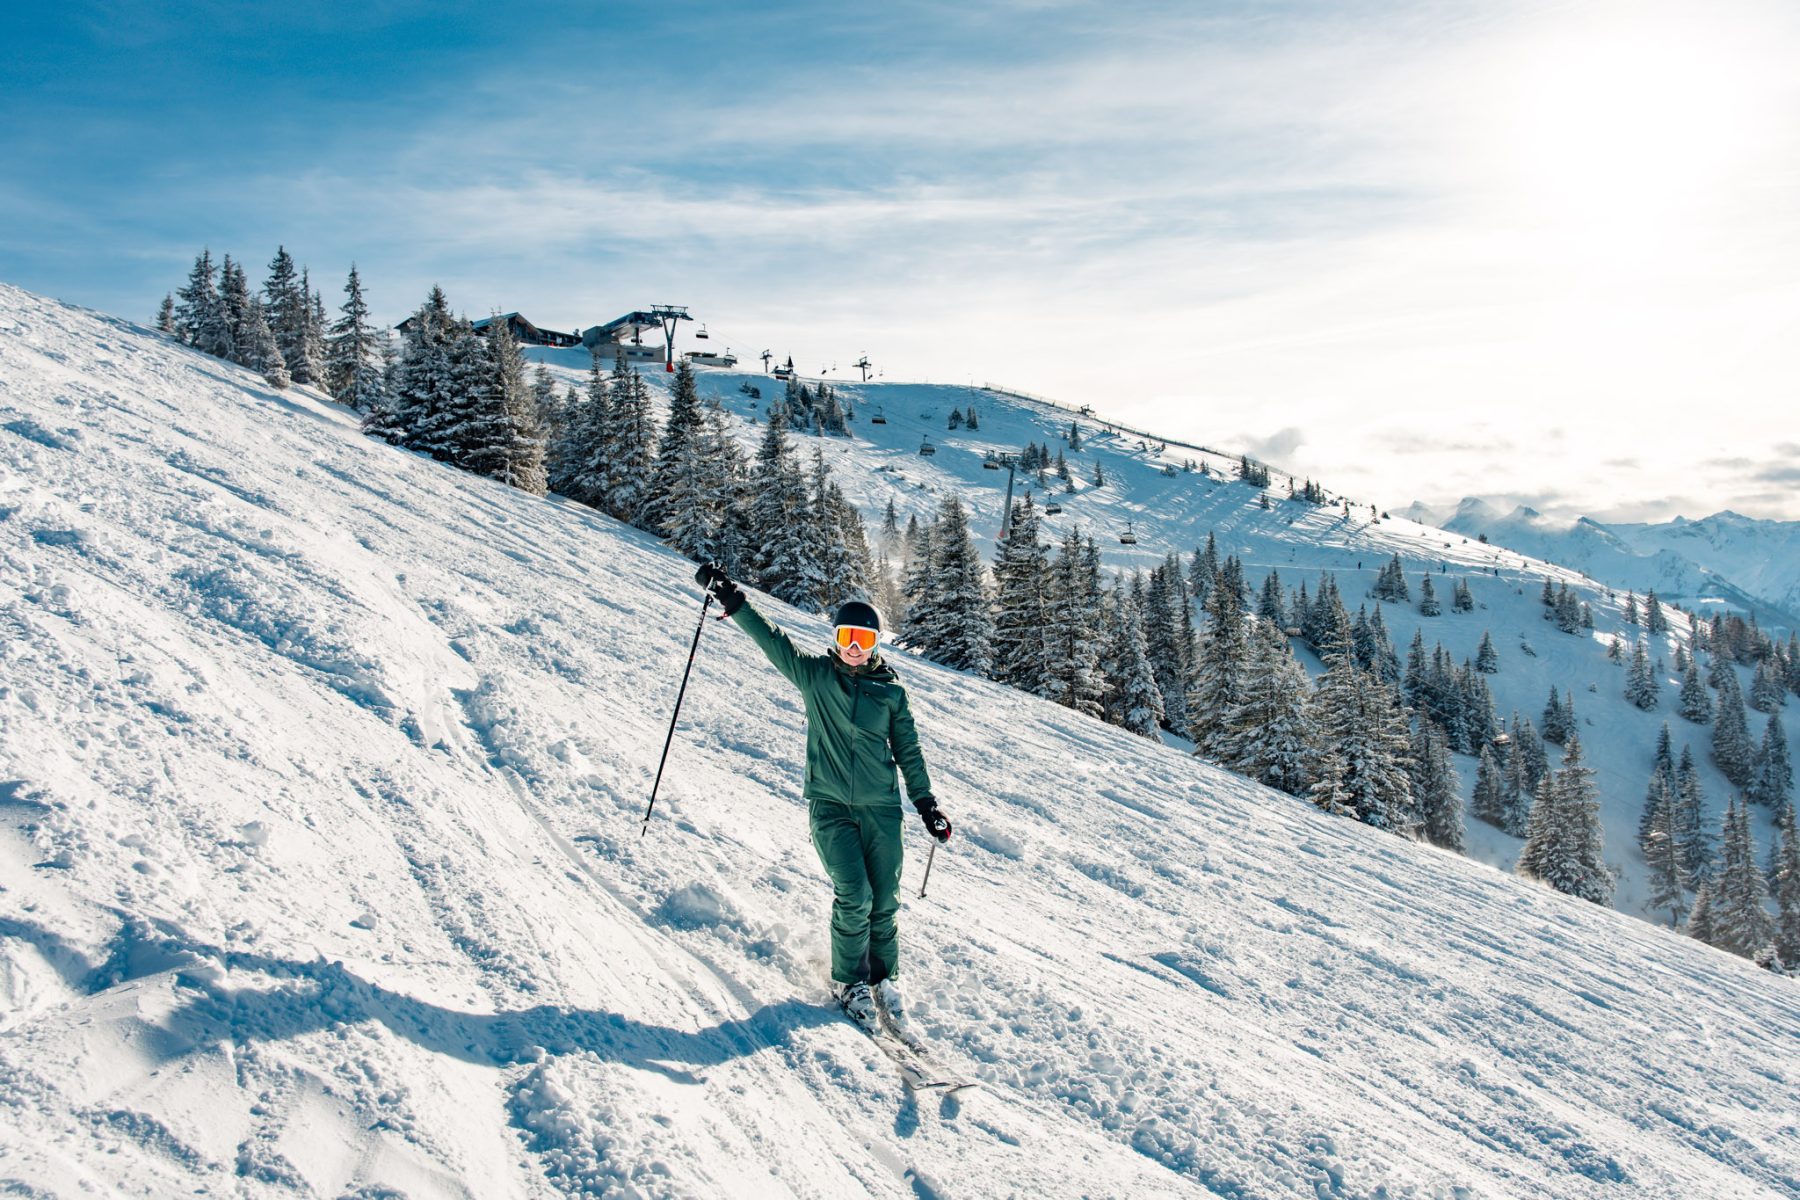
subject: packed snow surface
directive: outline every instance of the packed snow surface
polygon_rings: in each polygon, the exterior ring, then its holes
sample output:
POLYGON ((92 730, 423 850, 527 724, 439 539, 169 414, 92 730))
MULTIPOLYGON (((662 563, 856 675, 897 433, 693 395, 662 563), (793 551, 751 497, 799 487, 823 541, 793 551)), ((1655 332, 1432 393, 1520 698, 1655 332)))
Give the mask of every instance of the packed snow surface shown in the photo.
MULTIPOLYGON (((700 606, 688 565, 645 536, 562 501, 535 499, 363 439, 349 415, 120 322, 0 286, 0 1129, 0 1187, 26 1195, 455 1196, 1793 1196, 1800 1187, 1800 1010, 1793 984, 1655 927, 1335 817, 1048 704, 897 654, 942 802, 959 827, 918 899, 925 835, 910 826, 902 970, 925 1034, 982 1088, 950 1098, 908 1095, 889 1062, 824 1002, 826 885, 805 834, 799 698, 731 625, 707 625, 654 822, 638 827, 700 606)), ((803 643, 823 640, 820 621, 759 599, 803 643)))

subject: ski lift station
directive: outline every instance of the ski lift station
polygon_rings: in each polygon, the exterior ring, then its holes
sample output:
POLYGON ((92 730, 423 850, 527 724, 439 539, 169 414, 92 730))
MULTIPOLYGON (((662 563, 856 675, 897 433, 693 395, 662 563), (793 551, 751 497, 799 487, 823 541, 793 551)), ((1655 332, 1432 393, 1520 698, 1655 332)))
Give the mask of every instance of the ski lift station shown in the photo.
MULTIPOLYGON (((648 310, 634 310, 604 324, 590 327, 582 332, 579 343, 607 361, 622 354, 628 363, 661 361, 672 366, 669 349, 680 321, 694 321, 685 306, 660 305, 648 310), (663 333, 662 343, 646 343, 642 337, 646 330, 663 333)), ((736 365, 738 359, 728 351, 708 349, 683 352, 682 359, 698 365, 728 367, 736 365)), ((702 323, 693 336, 700 340, 714 340, 702 323)))

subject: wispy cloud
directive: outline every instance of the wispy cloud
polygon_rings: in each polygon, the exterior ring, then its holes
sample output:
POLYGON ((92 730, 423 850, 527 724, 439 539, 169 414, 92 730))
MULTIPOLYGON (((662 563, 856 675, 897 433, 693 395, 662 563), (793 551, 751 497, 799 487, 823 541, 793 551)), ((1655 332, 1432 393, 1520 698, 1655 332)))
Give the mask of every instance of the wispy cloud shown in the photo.
MULTIPOLYGON (((999 380, 1249 451, 1387 504, 1496 488, 1572 505, 1659 504, 1674 477, 1723 499, 1792 478, 1745 446, 1780 443, 1800 359, 1790 332, 1800 320, 1800 92, 1800 20, 1771 1, 1725 0, 1702 16, 1664 4, 1564 6, 1436 0, 1388 6, 1023 3, 975 6, 903 1, 867 10, 821 3, 635 13, 628 37, 584 11, 555 12, 555 37, 495 9, 467 19, 405 3, 368 7, 348 26, 314 12, 283 15, 262 46, 246 21, 168 10, 105 35, 106 12, 87 8, 86 74, 0 99, 0 151, 29 166, 0 196, 15 232, 0 241, 0 269, 94 303, 142 313, 179 277, 169 247, 209 244, 261 261, 283 241, 327 279, 356 259, 383 315, 397 318, 437 281, 465 308, 519 307, 569 325, 658 299, 690 303, 743 348, 770 345, 822 364, 867 350, 896 375, 999 380), (204 83, 243 111, 226 135, 188 118, 204 83), (1694 81, 1672 109, 1651 68, 1694 81), (131 44, 163 46, 163 77, 131 44), (1647 130, 1622 96, 1664 123, 1647 130)), ((1763 508, 1800 515, 1792 498, 1763 508)))

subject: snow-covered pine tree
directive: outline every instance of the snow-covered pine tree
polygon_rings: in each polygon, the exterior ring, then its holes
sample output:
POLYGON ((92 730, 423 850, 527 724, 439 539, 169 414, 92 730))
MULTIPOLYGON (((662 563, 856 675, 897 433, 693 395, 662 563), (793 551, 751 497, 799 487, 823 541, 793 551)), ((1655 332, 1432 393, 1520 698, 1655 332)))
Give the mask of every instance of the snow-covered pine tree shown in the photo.
POLYGON ((1363 822, 1379 828, 1391 828, 1413 810, 1409 773, 1411 754, 1408 720, 1391 691, 1356 666, 1349 645, 1348 621, 1339 603, 1337 610, 1341 632, 1328 638, 1333 647, 1311 700, 1312 723, 1317 731, 1319 752, 1313 771, 1315 804, 1345 807, 1363 822))
POLYGON ((550 488, 558 493, 618 517, 609 504, 608 488, 614 453, 613 411, 608 381, 601 371, 600 357, 597 351, 591 356, 586 387, 580 394, 573 391, 563 407, 563 421, 547 453, 547 470, 550 488))
POLYGON ((1379 572, 1374 590, 1374 594, 1377 599, 1410 604, 1411 596, 1410 588, 1405 578, 1404 567, 1396 552, 1379 572))
POLYGON ((1792 787, 1792 772, 1788 745, 1779 714, 1772 712, 1768 716, 1756 761, 1755 775, 1746 794, 1750 801, 1778 811, 1788 803, 1792 787))
POLYGON ((419 449, 419 430, 428 419, 449 405, 448 345, 452 320, 445 293, 435 285, 422 305, 403 326, 401 347, 388 379, 384 380, 381 403, 363 415, 363 432, 409 449, 419 449))
POLYGON ((1652 912, 1668 910, 1671 928, 1679 928, 1682 919, 1686 874, 1682 867, 1680 851, 1675 835, 1676 803, 1674 792, 1666 777, 1660 774, 1653 777, 1647 822, 1640 839, 1649 872, 1650 896, 1647 907, 1652 912))
POLYGON ((1418 737, 1414 742, 1411 781, 1414 814, 1418 823, 1417 836, 1433 845, 1459 853, 1464 852, 1464 827, 1462 803, 1455 771, 1444 734, 1428 721, 1421 720, 1418 737))
POLYGON ((325 385, 327 356, 326 339, 328 321, 321 292, 311 288, 309 271, 302 267, 302 290, 308 299, 306 324, 303 341, 304 352, 313 375, 312 385, 323 389, 325 385))
POLYGON ((983 676, 991 674, 994 632, 985 569, 969 531, 966 511, 954 491, 945 496, 934 522, 931 539, 931 564, 928 588, 931 599, 928 624, 922 628, 916 617, 911 632, 912 643, 927 657, 951 667, 983 676))
POLYGON ((1288 615, 1286 610, 1285 597, 1277 570, 1272 569, 1265 577, 1259 593, 1255 612, 1257 616, 1263 618, 1284 629, 1288 623, 1288 615))
POLYGON ((1486 674, 1495 674, 1500 670, 1497 652, 1492 642, 1490 632, 1485 630, 1475 660, 1475 669, 1486 674))
POLYGON ((1776 948, 1782 963, 1790 973, 1800 968, 1800 827, 1793 804, 1789 803, 1782 808, 1775 823, 1774 869, 1771 873, 1770 887, 1777 906, 1776 931, 1776 948))
POLYGON ((540 363, 532 370, 530 389, 539 429, 545 441, 547 471, 550 454, 550 446, 560 437, 564 419, 564 413, 561 395, 557 389, 556 382, 547 365, 540 363))
POLYGON ((972 403, 967 408, 965 416, 966 428, 971 431, 978 431, 980 427, 978 415, 977 411, 972 403))
POLYGON ((1566 721, 1566 711, 1558 695, 1558 691, 1555 685, 1551 685, 1547 702, 1543 714, 1542 736, 1545 741, 1560 744, 1564 743, 1571 731, 1566 721))
POLYGON ((1116 692, 1117 723, 1122 727, 1147 739, 1160 742, 1160 728, 1164 719, 1162 694, 1155 679, 1139 609, 1128 597, 1119 597, 1114 624, 1114 644, 1107 655, 1114 665, 1109 691, 1116 692))
MULTIPOLYGON (((1308 607, 1306 623, 1301 626, 1304 639, 1324 659, 1339 650, 1352 654, 1351 625, 1333 574, 1327 571, 1320 577, 1317 595, 1308 607), (1340 638, 1344 639, 1341 644, 1335 640, 1340 638)), ((1227 557, 1226 564, 1230 565, 1234 559, 1227 557)), ((1227 573, 1222 571, 1222 584, 1227 573)))
MULTIPOLYGON (((811 542, 818 567, 818 586, 812 597, 792 602, 817 611, 829 611, 844 600, 866 597, 866 576, 860 574, 842 506, 848 503, 831 477, 821 445, 815 441, 807 474, 807 494, 813 520, 803 532, 811 542)), ((821 421, 825 387, 821 385, 821 421)))
POLYGON ((1401 679, 1400 663, 1383 617, 1381 608, 1378 604, 1371 615, 1369 625, 1371 638, 1373 663, 1371 669, 1378 679, 1385 685, 1391 686, 1398 685, 1401 679))
MULTIPOLYGON (((1670 808, 1671 822, 1675 812, 1675 766, 1672 758, 1669 726, 1665 723, 1660 734, 1657 752, 1653 757, 1651 776, 1640 818, 1637 839, 1640 848, 1648 858, 1648 840, 1651 835, 1659 803, 1666 801, 1670 808)), ((1670 829, 1672 834, 1674 827, 1672 823, 1670 829)))
POLYGON ((788 436, 785 411, 772 405, 751 471, 749 522, 753 547, 753 577, 759 586, 782 600, 804 606, 825 589, 824 567, 818 553, 818 542, 811 534, 816 521, 806 483, 788 436))
POLYGON ((904 632, 909 648, 920 649, 914 637, 916 631, 929 629, 934 619, 932 612, 936 599, 931 586, 931 522, 920 523, 915 515, 909 521, 906 538, 907 556, 899 585, 906 602, 906 621, 904 632))
POLYGON ((1653 636, 1664 634, 1669 628, 1667 616, 1653 588, 1647 592, 1644 602, 1644 622, 1647 632, 1653 636))
POLYGON ((1622 619, 1626 624, 1635 625, 1640 623, 1637 599, 1634 592, 1628 592, 1622 613, 1622 619))
POLYGON ((1720 852, 1720 869, 1713 883, 1710 945, 1753 960, 1773 946, 1776 929, 1766 909, 1767 885, 1762 871, 1758 865, 1746 807, 1734 798, 1727 802, 1720 852))
POLYGON ((704 419, 691 365, 684 360, 677 369, 671 393, 670 412, 658 447, 646 515, 653 530, 687 553, 685 547, 709 544, 717 528, 716 514, 708 507, 706 482, 700 465, 704 419))
POLYGON ((185 343, 205 353, 220 357, 229 357, 231 349, 228 324, 215 278, 215 266, 207 248, 196 259, 186 285, 177 290, 178 303, 174 314, 176 335, 185 343))
MULTIPOLYGON (((890 555, 898 551, 901 544, 902 530, 899 523, 895 499, 890 496, 884 511, 883 520, 878 543, 880 551, 885 555, 890 555)), ((1030 500, 1029 493, 1025 499, 1030 500)))
POLYGON ((1675 775, 1675 836, 1686 883, 1690 890, 1697 890, 1701 880, 1711 875, 1715 843, 1705 824, 1705 792, 1690 747, 1684 747, 1675 775))
POLYGON ((1430 665, 1427 658, 1421 629, 1416 628, 1410 645, 1403 680, 1403 695, 1410 706, 1423 710, 1431 697, 1430 665))
POLYGON ((1626 699, 1642 710, 1648 711, 1656 708, 1659 701, 1659 686, 1652 669, 1646 641, 1640 637, 1634 644, 1624 692, 1626 699))
POLYGON ((242 365, 244 357, 244 339, 251 296, 243 270, 227 253, 221 262, 219 300, 224 327, 223 344, 228 348, 219 356, 242 365))
POLYGON ((1097 457, 1094 462, 1094 468, 1091 481, 1091 486, 1095 488, 1105 487, 1106 479, 1101 461, 1097 457))
POLYGON ((1186 705, 1189 720, 1188 733, 1197 753, 1222 763, 1229 753, 1229 717, 1242 701, 1250 665, 1248 630, 1240 596, 1232 587, 1210 586, 1205 608, 1207 620, 1202 630, 1186 705))
POLYGON ((1786 691, 1785 682, 1777 661, 1771 657, 1759 662, 1754 671, 1748 697, 1749 707, 1760 713, 1772 713, 1786 704, 1786 691))
MULTIPOLYGON (((1195 604, 1204 609, 1208 595, 1217 582, 1219 569, 1219 557, 1214 533, 1209 531, 1205 548, 1196 550, 1189 574, 1189 590, 1195 604)), ((1296 619, 1301 614, 1295 613, 1296 619)))
POLYGON ((263 375, 266 381, 278 389, 285 389, 291 382, 285 359, 269 324, 263 304, 251 291, 241 265, 232 262, 228 256, 226 260, 225 281, 222 291, 228 321, 232 327, 232 360, 263 375))
POLYGON ((1471 588, 1465 578, 1459 578, 1454 586, 1452 607, 1455 612, 1469 612, 1474 610, 1474 602, 1471 588))
POLYGON ((309 358, 306 332, 310 314, 310 296, 308 290, 303 290, 294 261, 282 246, 270 264, 270 273, 264 284, 263 291, 266 318, 276 345, 294 383, 311 385, 319 383, 319 363, 309 358))
POLYGON ((1594 771, 1584 764, 1579 734, 1571 733, 1562 766, 1540 785, 1517 868, 1519 875, 1538 880, 1559 891, 1602 905, 1609 903, 1616 882, 1603 860, 1604 837, 1598 814, 1598 795, 1593 780, 1594 771))
POLYGON ((1711 879, 1702 879, 1696 888, 1692 907, 1689 913, 1685 932, 1692 938, 1710 945, 1715 935, 1712 895, 1713 885, 1711 879))
POLYGON ((1504 798, 1500 828, 1516 837, 1525 837, 1530 810, 1538 785, 1549 770, 1546 752, 1535 727, 1529 718, 1522 719, 1515 710, 1510 723, 1510 739, 1505 765, 1504 798))
POLYGON ((1748 730, 1742 695, 1735 673, 1728 667, 1720 676, 1712 733, 1713 760, 1722 773, 1738 788, 1748 788, 1755 777, 1755 754, 1748 730))
POLYGON ((340 309, 340 318, 331 328, 327 352, 326 385, 333 398, 358 412, 369 413, 381 402, 384 383, 381 341, 386 339, 368 322, 370 314, 357 269, 353 263, 344 289, 346 298, 340 309))
POLYGON ((1496 827, 1504 829, 1506 802, 1506 773, 1492 747, 1483 746, 1479 754, 1476 779, 1471 800, 1471 812, 1476 818, 1496 827))
POLYGON ((159 332, 170 335, 176 335, 176 327, 174 301, 173 293, 166 293, 159 307, 155 323, 155 327, 159 332))
POLYGON ((1047 639, 1052 663, 1047 695, 1058 704, 1096 716, 1102 716, 1107 682, 1099 664, 1104 649, 1099 618, 1098 574, 1095 561, 1077 529, 1064 538, 1052 567, 1050 596, 1051 618, 1047 639))
POLYGON ((1029 495, 1014 505, 1008 537, 1001 543, 994 567, 995 593, 993 678, 1030 694, 1045 695, 1052 671, 1049 645, 1051 580, 1048 551, 1041 540, 1039 511, 1029 495))
POLYGON ((1306 672, 1294 656, 1283 630, 1264 617, 1252 623, 1247 650, 1249 660, 1237 701, 1225 719, 1223 734, 1215 743, 1221 748, 1220 761, 1233 770, 1277 790, 1296 796, 1305 795, 1311 783, 1315 735, 1309 704, 1311 688, 1306 672))
POLYGON ((1711 700, 1701 679, 1697 665, 1690 659, 1684 674, 1679 694, 1678 704, 1680 715, 1685 719, 1696 724, 1706 724, 1711 721, 1712 711, 1711 700))
POLYGON ((1165 721, 1172 729, 1183 730, 1189 726, 1186 704, 1188 680, 1193 666, 1185 639, 1187 624, 1183 619, 1187 598, 1178 556, 1171 554, 1162 565, 1151 572, 1145 605, 1140 614, 1154 676, 1162 701, 1160 706, 1165 721))
POLYGON ((652 494, 659 434, 647 385, 642 376, 617 355, 605 389, 607 426, 611 440, 604 483, 606 511, 641 528, 650 528, 649 506, 652 494))
MULTIPOLYGON (((1068 444, 1067 448, 1069 453, 1078 453, 1081 449, 1081 434, 1078 423, 1072 420, 1067 440, 1068 444)), ((1059 466, 1065 473, 1066 479, 1066 464, 1062 462, 1059 451, 1059 466)))
MULTIPOLYGON (((480 346, 483 360, 471 364, 473 377, 460 406, 463 423, 450 435, 455 445, 452 460, 462 468, 537 495, 545 494, 542 441, 537 435, 534 410, 526 378, 524 358, 508 325, 495 321, 480 346)), ((476 349, 472 338, 466 349, 476 349)))

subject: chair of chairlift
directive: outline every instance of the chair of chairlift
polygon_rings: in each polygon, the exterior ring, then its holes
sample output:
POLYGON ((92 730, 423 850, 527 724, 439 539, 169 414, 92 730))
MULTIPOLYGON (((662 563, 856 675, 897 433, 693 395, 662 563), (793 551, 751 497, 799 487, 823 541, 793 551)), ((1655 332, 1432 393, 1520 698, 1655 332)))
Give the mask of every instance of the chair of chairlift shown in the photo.
POLYGON ((1058 515, 1063 511, 1061 505, 1054 503, 1049 503, 1044 507, 1043 511, 1046 516, 1058 515))
POLYGON ((918 451, 919 454, 925 456, 934 456, 936 451, 935 447, 927 440, 922 443, 918 451))
POLYGON ((695 332, 694 337, 698 340, 709 340, 709 335, 703 322, 699 329, 695 332))
POLYGON ((887 421, 882 409, 878 407, 875 413, 871 416, 870 420, 871 424, 881 425, 885 425, 887 421))
POLYGON ((995 470, 999 470, 1001 465, 999 461, 991 457, 984 458, 983 465, 984 469, 995 470))
POLYGON ((1120 540, 1121 544, 1136 545, 1138 540, 1133 530, 1132 523, 1128 521, 1127 528, 1120 536, 1120 540))

